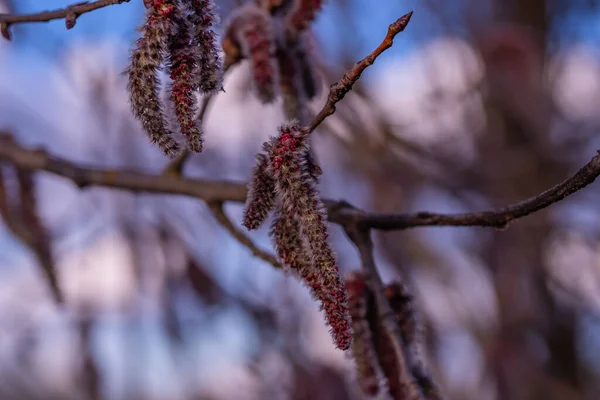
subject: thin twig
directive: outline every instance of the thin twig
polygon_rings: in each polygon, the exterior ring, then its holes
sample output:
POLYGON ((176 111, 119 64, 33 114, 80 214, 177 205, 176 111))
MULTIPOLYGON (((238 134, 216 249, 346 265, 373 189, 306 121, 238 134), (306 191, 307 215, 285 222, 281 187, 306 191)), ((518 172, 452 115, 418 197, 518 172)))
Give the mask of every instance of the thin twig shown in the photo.
POLYGON ((281 265, 274 256, 258 248, 247 235, 235 226, 227 216, 224 211, 222 202, 219 201, 207 203, 212 213, 221 225, 227 229, 232 236, 251 251, 253 255, 271 264, 276 268, 281 268, 281 265))
MULTIPOLYGON (((69 161, 51 156, 42 150, 27 150, 9 136, 0 135, 0 160, 7 161, 21 169, 44 171, 70 179, 79 187, 100 186, 140 192, 192 196, 207 202, 216 201, 224 202, 228 201, 244 203, 246 196, 246 182, 240 182, 182 178, 175 176, 157 175, 122 169, 104 169, 85 167, 69 161)), ((413 214, 384 214, 367 212, 356 208, 344 201, 325 200, 328 212, 328 220, 335 224, 357 223, 363 228, 382 230, 401 230, 409 228, 429 226, 461 226, 506 227, 509 222, 524 217, 560 201, 590 184, 600 175, 600 155, 597 155, 573 176, 543 193, 518 203, 499 209, 480 212, 453 214, 440 214, 429 212, 420 212, 413 214)))
POLYGON ((76 17, 89 12, 102 8, 113 5, 129 2, 131 0, 99 0, 92 2, 82 2, 60 9, 29 14, 18 15, 14 14, 4 14, 0 13, 0 24, 4 24, 8 25, 17 23, 38 22, 48 22, 54 20, 67 18, 67 16, 73 15, 76 17))
MULTIPOLYGON (((428 212, 419 212, 415 214, 394 214, 366 213, 356 209, 352 211, 348 210, 345 214, 352 213, 361 226, 379 230, 398 230, 423 226, 476 226, 506 228, 511 221, 527 216, 552 205, 577 192, 595 181, 600 174, 600 156, 598 155, 571 177, 549 189, 537 195, 523 201, 499 209, 479 212, 452 214, 440 214, 428 212)), ((343 222, 334 215, 329 220, 338 223, 343 222)))
POLYGON ((411 18, 413 12, 411 11, 400 18, 389 26, 386 36, 379 46, 370 54, 360 61, 337 82, 331 85, 326 103, 308 127, 310 132, 314 131, 326 118, 335 112, 337 103, 344 98, 358 80, 365 69, 374 63, 377 58, 386 50, 392 46, 395 36, 406 28, 411 18))
POLYGON ((394 312, 385 294, 385 287, 378 273, 373 256, 373 246, 369 230, 360 228, 355 224, 349 224, 344 227, 345 232, 348 237, 355 245, 359 253, 366 277, 366 281, 373 293, 377 312, 378 319, 393 350, 395 359, 397 364, 398 378, 398 383, 404 387, 400 388, 408 395, 407 399, 416 400, 423 398, 411 372, 411 365, 415 364, 410 358, 410 354, 402 338, 402 334, 397 322, 394 312))

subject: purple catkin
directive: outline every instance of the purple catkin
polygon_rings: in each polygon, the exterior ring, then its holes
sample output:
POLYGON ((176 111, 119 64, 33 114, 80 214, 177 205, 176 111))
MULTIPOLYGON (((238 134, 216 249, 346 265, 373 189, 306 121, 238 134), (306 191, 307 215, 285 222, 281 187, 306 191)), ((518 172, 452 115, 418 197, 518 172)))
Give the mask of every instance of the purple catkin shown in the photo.
POLYGON ((188 4, 191 12, 188 16, 188 20, 194 27, 194 34, 192 40, 193 45, 199 49, 199 58, 193 81, 194 87, 204 94, 213 94, 219 91, 223 90, 223 60, 219 44, 217 40, 216 34, 213 29, 219 23, 219 19, 215 11, 215 3, 211 0, 185 0, 188 4))
POLYGON ((369 296, 369 292, 363 275, 359 273, 354 273, 346 279, 345 284, 348 293, 350 314, 352 319, 353 335, 352 353, 356 363, 357 373, 357 379, 359 386, 364 393, 369 396, 375 396, 380 392, 379 365, 377 358, 377 354, 373 344, 373 338, 368 319, 369 296))
POLYGON ((275 183, 273 178, 269 173, 268 169, 269 160, 267 156, 270 150, 268 141, 264 146, 265 153, 258 153, 256 156, 256 165, 253 172, 252 178, 248 185, 248 193, 243 218, 243 225, 250 230, 259 228, 265 220, 270 212, 274 209, 276 200, 275 193, 275 183))
POLYGON ((334 253, 327 241, 326 216, 322 202, 314 185, 315 180, 308 169, 306 154, 308 150, 307 145, 308 133, 294 121, 280 128, 280 136, 271 139, 273 145, 270 155, 270 169, 275 181, 276 192, 282 204, 282 212, 297 222, 299 236, 307 253, 310 257, 310 263, 314 271, 303 278, 316 296, 320 300, 337 347, 343 350, 348 349, 352 342, 352 330, 344 285, 339 275, 334 253))
POLYGON ((304 280, 315 272, 311 264, 309 258, 304 250, 302 241, 298 234, 299 228, 296 220, 286 213, 279 207, 275 212, 274 218, 271 226, 270 235, 273 239, 277 255, 280 259, 284 268, 294 273, 304 280))
POLYGON ((171 23, 171 28, 168 42, 169 56, 167 60, 171 81, 169 90, 170 94, 170 99, 174 106, 174 113, 182 134, 187 140, 190 151, 201 152, 203 147, 201 127, 195 119, 197 108, 197 100, 192 82, 197 62, 199 58, 198 48, 192 45, 192 26, 185 17, 186 10, 180 2, 174 9, 170 19, 171 23))
POLYGON ((297 119, 304 124, 308 122, 308 99, 302 84, 300 67, 298 60, 294 51, 290 49, 286 49, 279 52, 277 56, 277 60, 279 71, 279 85, 283 101, 283 107, 284 115, 289 119, 297 119))
POLYGON ((320 90, 320 83, 316 71, 316 67, 313 61, 313 57, 310 46, 310 38, 307 32, 303 32, 298 38, 298 40, 294 47, 295 56, 298 67, 300 84, 307 99, 310 100, 319 94, 320 90))
POLYGON ((173 2, 168 0, 156 0, 146 13, 146 21, 140 29, 143 36, 136 41, 131 57, 130 65, 125 72, 128 76, 128 82, 127 86, 131 108, 134 116, 141 122, 142 127, 152 142, 160 147, 167 156, 172 157, 176 156, 179 151, 179 144, 172 138, 172 133, 168 130, 159 98, 159 81, 157 73, 167 52, 168 46, 167 39, 170 26, 169 20, 174 10, 173 2))
POLYGON ((257 96, 263 103, 273 102, 277 94, 278 68, 274 57, 276 49, 275 34, 272 17, 264 10, 251 2, 234 10, 229 23, 228 33, 232 42, 238 45, 242 57, 247 58, 251 64, 253 85, 257 96))

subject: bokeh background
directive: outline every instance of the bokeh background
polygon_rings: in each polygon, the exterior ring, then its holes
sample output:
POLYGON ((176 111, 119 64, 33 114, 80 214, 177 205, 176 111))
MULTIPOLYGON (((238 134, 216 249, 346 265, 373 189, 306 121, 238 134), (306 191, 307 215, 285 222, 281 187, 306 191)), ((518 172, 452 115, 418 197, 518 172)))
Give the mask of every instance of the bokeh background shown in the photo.
MULTIPOLYGON (((35 175, 41 216, 51 233, 56 265, 68 305, 56 307, 32 252, 0 224, 0 399, 361 399, 351 358, 334 348, 316 304, 302 285, 255 257, 224 230, 201 201, 182 197, 135 194, 103 188, 81 189, 61 178, 42 173, 35 175)), ((328 0, 314 27, 315 51, 324 89, 380 42, 390 22, 414 9, 411 25, 370 69, 316 134, 314 147, 324 173, 320 186, 324 197, 346 200, 365 209, 383 212, 465 212, 499 207, 533 196, 572 175, 600 149, 600 11, 595 0, 328 0)), ((448 400, 600 399, 600 187, 593 185, 562 202, 500 230, 485 228, 419 228, 376 235, 376 259, 386 283, 402 275, 411 285, 424 326, 423 347, 432 373, 448 400)), ((12 26, 13 41, 0 41, 0 127, 10 129, 19 142, 86 165, 135 168, 158 174, 168 161, 150 144, 129 112, 123 72, 145 8, 139 0, 80 16, 74 29, 66 32, 63 21, 12 26)), ((237 180, 249 179, 254 154, 283 121, 280 103, 265 107, 252 96, 247 65, 241 64, 227 75, 224 92, 213 101, 205 119, 206 151, 191 158, 183 171, 187 176, 237 180)), ((337 226, 330 227, 343 274, 361 268, 356 251, 337 226)), ((0 0, 2 12, 29 13, 69 5, 66 0, 0 0)), ((261 248, 273 252, 266 227, 251 235, 261 248)), ((243 206, 227 203, 226 213, 239 224, 243 206)), ((217 1, 224 20, 236 2, 217 1)), ((311 105, 318 111, 326 90, 311 105)))

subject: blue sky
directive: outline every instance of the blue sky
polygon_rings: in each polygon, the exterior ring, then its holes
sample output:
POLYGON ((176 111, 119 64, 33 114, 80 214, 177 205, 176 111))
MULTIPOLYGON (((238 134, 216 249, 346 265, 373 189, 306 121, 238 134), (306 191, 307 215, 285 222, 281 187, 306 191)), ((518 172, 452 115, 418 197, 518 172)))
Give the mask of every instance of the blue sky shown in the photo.
MULTIPOLYGON (((61 49, 76 41, 86 39, 113 38, 120 41, 129 42, 136 36, 135 28, 140 22, 144 8, 141 1, 135 1, 105 8, 81 16, 73 30, 66 31, 63 20, 39 24, 18 25, 13 27, 14 43, 46 56, 58 55, 61 49)), ((315 30, 327 50, 335 50, 336 44, 345 37, 352 34, 356 39, 356 50, 364 52, 374 48, 385 34, 388 24, 408 11, 419 8, 415 0, 401 1, 378 1, 377 7, 373 7, 371 2, 357 2, 351 21, 345 21, 335 4, 326 5, 315 26, 315 30)), ((26 13, 63 7, 71 2, 63 0, 18 0, 18 13, 26 13)), ((421 24, 415 23, 426 18, 424 12, 417 10, 411 29, 421 24)), ((409 29, 404 36, 412 36, 409 29)), ((406 46, 406 38, 403 45, 406 46)))

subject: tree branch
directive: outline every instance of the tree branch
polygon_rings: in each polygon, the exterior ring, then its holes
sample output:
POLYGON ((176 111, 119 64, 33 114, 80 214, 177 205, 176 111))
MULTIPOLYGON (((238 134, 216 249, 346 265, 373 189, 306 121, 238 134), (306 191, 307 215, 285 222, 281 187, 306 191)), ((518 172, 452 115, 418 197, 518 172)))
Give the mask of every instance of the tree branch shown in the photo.
POLYGON ((411 18, 413 12, 411 11, 400 18, 389 26, 386 36, 379 46, 367 56, 360 61, 337 82, 331 85, 326 103, 308 127, 310 132, 314 131, 326 118, 334 113, 336 109, 336 104, 341 101, 359 79, 364 70, 375 62, 376 59, 386 50, 392 46, 395 36, 406 28, 411 18))
POLYGON ((0 24, 6 26, 17 23, 36 22, 47 22, 58 19, 64 19, 73 16, 76 18, 81 15, 98 9, 113 5, 129 2, 131 0, 98 0, 91 2, 82 2, 60 9, 30 14, 19 15, 11 14, 0 14, 0 24))
MULTIPOLYGON (((0 160, 8 161, 20 169, 45 171, 71 180, 80 187, 98 186, 142 192, 190 196, 209 202, 217 201, 224 202, 228 201, 244 203, 246 196, 246 182, 239 182, 184 178, 171 175, 157 175, 128 170, 101 169, 81 166, 66 160, 50 156, 43 150, 28 150, 13 140, 10 135, 0 135, 0 160)), ((343 225, 356 222, 362 228, 370 228, 380 230, 401 230, 409 228, 428 226, 461 226, 504 227, 511 221, 524 217, 551 205, 582 189, 593 182, 600 174, 600 155, 597 155, 573 176, 541 194, 498 210, 456 214, 441 214, 429 212, 420 212, 413 214, 384 214, 367 212, 354 207, 346 201, 325 200, 328 212, 328 220, 333 223, 343 225)))
MULTIPOLYGON (((440 214, 428 212, 419 212, 415 214, 391 214, 367 213, 350 206, 351 210, 344 213, 346 219, 351 213, 354 219, 363 227, 381 230, 398 230, 422 226, 475 226, 505 228, 512 221, 529 215, 552 205, 577 192, 595 181, 600 174, 600 155, 598 155, 571 177, 549 189, 533 197, 500 209, 478 212, 454 214, 440 214)), ((344 222, 338 218, 339 214, 335 214, 329 219, 333 222, 338 223, 344 222)))

